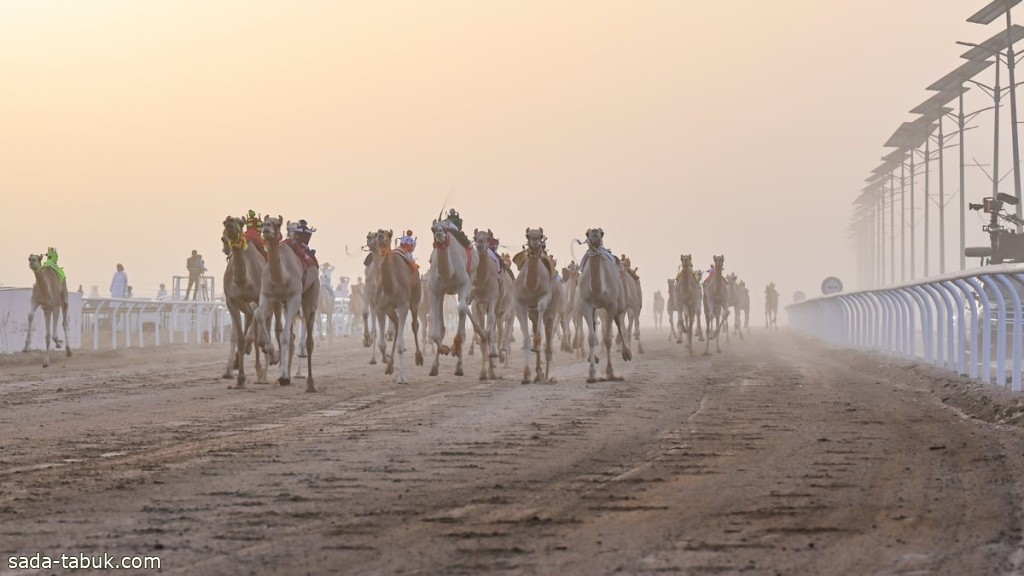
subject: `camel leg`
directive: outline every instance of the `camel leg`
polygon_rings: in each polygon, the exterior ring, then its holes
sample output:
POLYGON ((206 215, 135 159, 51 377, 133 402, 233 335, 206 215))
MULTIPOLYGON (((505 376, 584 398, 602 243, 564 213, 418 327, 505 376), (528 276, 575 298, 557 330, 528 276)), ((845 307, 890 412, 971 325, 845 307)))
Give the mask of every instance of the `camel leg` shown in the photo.
POLYGON ((537 313, 537 322, 535 323, 533 349, 536 350, 536 371, 534 379, 534 383, 546 382, 546 371, 542 370, 541 357, 542 350, 541 345, 541 338, 545 336, 551 331, 551 327, 547 326, 545 320, 550 296, 542 298, 538 304, 537 313))
POLYGON ((443 301, 443 295, 432 294, 430 302, 430 311, 429 315, 430 331, 430 340, 434 343, 435 353, 435 358, 429 373, 430 376, 437 376, 439 371, 439 357, 443 350, 442 343, 444 334, 443 315, 442 309, 443 301))
POLYGON ((22 352, 28 352, 30 348, 31 339, 33 332, 32 326, 36 310, 38 309, 38 304, 32 301, 31 307, 28 318, 28 325, 24 347, 22 352))
MULTIPOLYGON (((389 314, 384 313, 379 309, 376 318, 376 325, 379 330, 377 336, 376 349, 380 351, 381 357, 381 362, 385 364, 385 375, 389 375, 393 374, 394 367, 393 362, 393 357, 389 358, 387 352, 387 342, 385 324, 388 318, 389 314)), ((376 364, 375 359, 370 364, 376 364)))
MULTIPOLYGON (((605 309, 602 320, 602 339, 606 353, 605 379, 609 381, 617 381, 612 364, 611 357, 613 339, 612 329, 615 321, 610 318, 611 314, 605 309)), ((623 344, 623 354, 625 355, 626 348, 623 344)))
POLYGON ((51 344, 50 339, 51 335, 50 328, 52 313, 48 308, 44 307, 43 310, 44 316, 45 338, 46 350, 45 348, 43 366, 44 368, 49 366, 50 352, 50 346, 51 344))
POLYGON ((68 336, 68 324, 67 303, 65 302, 62 307, 62 321, 64 333, 64 344, 66 353, 66 357, 71 357, 72 353, 70 343, 68 336))
POLYGON ((413 338, 414 338, 415 350, 415 366, 422 366, 424 362, 423 355, 419 343, 419 325, 418 310, 411 310, 410 312, 413 338))
POLYGON ((467 284, 459 294, 457 333, 453 341, 452 351, 456 358, 456 366, 454 374, 458 376, 464 376, 463 363, 463 352, 462 348, 466 335, 466 320, 470 313, 470 308, 468 303, 470 294, 469 293, 471 286, 467 284))
POLYGON ((497 316, 497 301, 488 302, 488 313, 486 318, 485 331, 487 339, 481 349, 486 351, 487 356, 488 376, 489 379, 497 379, 495 368, 495 364, 498 357, 498 342, 500 339, 498 335, 497 316))
POLYGON ((395 342, 392 349, 392 364, 397 350, 398 364, 398 376, 397 383, 402 384, 407 384, 404 368, 404 353, 406 349, 405 342, 405 325, 408 314, 408 309, 403 306, 398 310, 395 318, 393 320, 396 325, 396 331, 395 342))
POLYGON ((286 386, 291 384, 291 365, 293 353, 294 324, 298 310, 298 305, 297 298, 293 298, 285 306, 282 312, 283 326, 280 336, 281 356, 278 383, 281 386, 286 386), (285 358, 285 351, 287 350, 287 358, 285 358))
POLYGON ((589 352, 588 383, 593 383, 597 382, 596 375, 596 364, 595 360, 597 343, 597 337, 595 327, 595 322, 596 308, 590 307, 583 315, 586 324, 588 336, 587 339, 589 352))
POLYGON ((554 383, 555 379, 550 376, 550 369, 553 356, 553 332, 558 323, 552 322, 547 324, 545 340, 545 364, 543 381, 549 383, 554 383))
POLYGON ((522 384, 528 384, 531 382, 530 359, 530 347, 531 339, 529 333, 529 313, 526 305, 516 302, 516 315, 518 319, 522 333, 522 349, 524 357, 522 384))

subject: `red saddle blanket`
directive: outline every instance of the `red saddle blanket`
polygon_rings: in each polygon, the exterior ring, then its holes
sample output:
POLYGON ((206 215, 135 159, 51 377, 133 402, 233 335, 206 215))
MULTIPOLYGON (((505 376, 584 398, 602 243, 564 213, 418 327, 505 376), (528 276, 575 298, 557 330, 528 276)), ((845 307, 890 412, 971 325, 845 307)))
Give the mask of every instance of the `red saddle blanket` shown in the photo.
POLYGON ((246 230, 244 235, 247 240, 251 240, 253 243, 259 250, 265 260, 267 256, 267 251, 265 242, 260 232, 256 228, 246 230))
POLYGON ((303 265, 303 269, 314 268, 319 269, 319 265, 315 257, 308 246, 290 239, 286 239, 281 243, 292 249, 294 253, 298 256, 303 265))

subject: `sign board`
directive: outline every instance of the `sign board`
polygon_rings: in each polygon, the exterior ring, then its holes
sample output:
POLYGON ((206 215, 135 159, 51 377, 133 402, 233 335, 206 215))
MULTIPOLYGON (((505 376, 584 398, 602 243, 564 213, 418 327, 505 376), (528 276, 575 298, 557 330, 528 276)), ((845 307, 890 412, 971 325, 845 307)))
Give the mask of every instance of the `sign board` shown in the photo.
POLYGON ((800 291, 796 291, 793 295, 793 301, 794 303, 798 303, 803 302, 806 298, 806 296, 804 292, 800 291))
POLYGON ((836 277, 831 276, 824 279, 821 285, 821 290, 823 295, 828 295, 837 293, 843 291, 843 283, 836 277))

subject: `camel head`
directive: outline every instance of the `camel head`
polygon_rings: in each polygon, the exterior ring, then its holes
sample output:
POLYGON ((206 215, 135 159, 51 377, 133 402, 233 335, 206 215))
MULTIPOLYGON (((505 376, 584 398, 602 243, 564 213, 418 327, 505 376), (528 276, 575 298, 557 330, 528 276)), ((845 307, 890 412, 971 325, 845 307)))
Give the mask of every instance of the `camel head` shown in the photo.
POLYGON ((508 253, 502 253, 501 256, 502 259, 505 263, 507 268, 511 269, 512 263, 512 259, 510 254, 508 253))
POLYGON ((775 291, 775 284, 774 282, 770 282, 765 289, 766 293, 771 293, 775 291))
POLYGON ((224 230, 224 235, 228 240, 229 242, 239 242, 243 236, 243 229, 245 222, 244 218, 234 217, 228 215, 223 222, 224 230))
POLYGON ((392 246, 393 230, 389 229, 388 230, 378 229, 374 236, 375 236, 375 245, 378 250, 386 251, 392 246))
POLYGON ((715 269, 720 272, 724 269, 724 255, 714 255, 713 257, 714 265, 715 269))
POLYGON ((275 244, 281 241, 282 238, 281 229, 283 222, 283 216, 279 215, 277 219, 265 214, 261 234, 266 242, 275 244))
POLYGON ((675 285, 676 281, 674 278, 670 278, 668 279, 667 280, 667 287, 670 293, 675 285))
POLYGON ((369 251, 374 251, 376 247, 376 232, 372 231, 367 232, 366 239, 365 248, 369 251))
POLYGON ((586 234, 587 242, 591 247, 596 248, 603 246, 603 237, 604 233, 602 228, 593 228, 587 230, 586 234))
POLYGON ((36 254, 30 254, 28 258, 29 264, 30 269, 34 271, 38 271, 41 267, 43 256, 36 254))
POLYGON ((446 246, 448 240, 449 228, 447 222, 443 220, 438 220, 434 219, 432 223, 431 228, 435 246, 446 246))
POLYGON ((474 229, 473 238, 474 242, 479 250, 486 250, 490 239, 492 235, 490 230, 484 230, 474 229))
POLYGON ((540 251, 545 248, 546 238, 543 232, 543 227, 535 229, 526 228, 526 237, 527 241, 526 246, 529 251, 540 251))
POLYGON ((693 266, 692 261, 692 254, 686 254, 684 255, 680 255, 680 258, 683 270, 692 270, 693 266))

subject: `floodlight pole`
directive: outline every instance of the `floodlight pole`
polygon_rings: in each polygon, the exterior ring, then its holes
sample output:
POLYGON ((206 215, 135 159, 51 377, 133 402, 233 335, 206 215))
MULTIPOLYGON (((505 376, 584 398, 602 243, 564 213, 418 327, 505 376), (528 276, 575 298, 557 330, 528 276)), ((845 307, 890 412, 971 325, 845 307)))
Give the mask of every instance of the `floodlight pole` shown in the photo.
MULTIPOLYGON (((1007 31, 1007 60, 1010 101, 1011 129, 1012 155, 1015 196, 1018 201, 1015 207, 1015 212, 1019 222, 1022 217, 1022 200, 1021 180, 1019 166, 1019 150, 1017 120, 1015 71, 1015 54, 1013 48, 1013 42, 1011 16, 1011 11, 1008 7, 1005 12, 1007 31)), ((1024 226, 1017 224, 1017 233, 1024 231, 1024 226)))
POLYGON ((945 205, 944 190, 944 147, 943 124, 943 117, 941 113, 938 118, 938 157, 939 165, 938 169, 939 183, 939 270, 940 274, 945 274, 945 230, 944 209, 945 205))
POLYGON ((879 286, 885 286, 885 236, 884 238, 885 226, 884 197, 884 187, 880 185, 877 191, 878 203, 877 201, 879 220, 879 279, 880 281, 879 286))
POLYGON ((965 200, 965 163, 964 140, 964 128, 965 120, 963 98, 963 84, 961 81, 958 101, 959 107, 957 121, 959 141, 959 198, 960 202, 959 269, 962 270, 966 269, 966 260, 965 251, 966 247, 965 218, 966 207, 965 200))
POLYGON ((901 174, 900 178, 901 186, 900 194, 901 212, 901 263, 901 282, 906 282, 906 220, 905 183, 905 162, 901 158, 900 165, 900 170, 901 174))
POLYGON ((895 270, 895 221, 894 216, 895 200, 894 173, 895 169, 891 167, 890 172, 889 181, 890 201, 889 205, 890 227, 890 283, 895 283, 896 279, 895 270))
POLYGON ((910 270, 911 282, 916 278, 916 246, 915 221, 916 217, 915 208, 915 175, 916 171, 915 160, 915 149, 911 147, 910 152, 910 270))
POLYGON ((923 264, 923 274, 926 279, 929 274, 929 240, 930 226, 929 218, 930 196, 930 131, 931 125, 928 126, 925 141, 925 174, 924 197, 924 241, 923 264))

